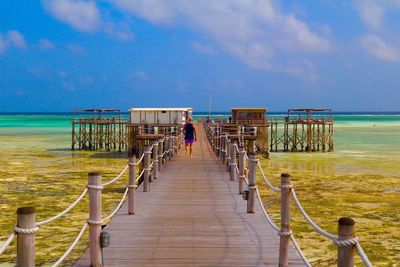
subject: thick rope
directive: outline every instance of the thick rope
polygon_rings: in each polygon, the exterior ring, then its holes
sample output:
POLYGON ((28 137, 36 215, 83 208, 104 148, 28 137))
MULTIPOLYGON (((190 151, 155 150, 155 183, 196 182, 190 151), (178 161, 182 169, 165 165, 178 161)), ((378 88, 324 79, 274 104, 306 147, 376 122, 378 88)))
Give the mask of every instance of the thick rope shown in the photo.
POLYGON ((52 266, 53 267, 55 267, 59 265, 69 254, 76 245, 77 243, 81 238, 84 232, 88 225, 88 223, 86 223, 82 226, 81 230, 76 238, 69 248, 67 250, 62 256, 62 257, 57 260, 52 266))
POLYGON ((104 221, 102 220, 97 221, 88 219, 87 222, 88 224, 99 225, 103 225, 104 221))
POLYGON ((109 215, 102 220, 105 221, 106 221, 110 219, 115 215, 122 205, 124 201, 129 190, 129 188, 127 187, 121 200, 115 210, 109 215))
POLYGON ((84 190, 78 198, 68 207, 65 210, 54 216, 45 220, 38 222, 34 225, 39 226, 40 226, 51 222, 55 220, 56 220, 61 217, 67 213, 79 203, 83 198, 86 194, 88 190, 86 187, 84 190))
POLYGON ((10 244, 11 244, 15 237, 15 233, 12 233, 5 242, 4 242, 0 248, 0 255, 5 251, 10 244))
POLYGON ((292 242, 295 249, 303 262, 307 267, 311 267, 311 264, 310 264, 305 256, 301 250, 294 236, 292 235, 290 235, 290 238, 292 242))
POLYGON ((271 189, 272 190, 275 192, 280 192, 281 190, 282 189, 273 186, 272 184, 265 175, 261 166, 260 162, 259 161, 257 162, 258 168, 260 171, 262 177, 264 181, 271 189))
POLYGON ((358 241, 357 241, 355 245, 356 248, 360 257, 362 260, 365 266, 370 267, 372 267, 373 266, 371 262, 370 262, 368 258, 358 241))
POLYGON ((39 227, 35 227, 30 229, 23 228, 17 227, 19 226, 14 226, 14 233, 19 234, 25 234, 29 235, 34 234, 39 230, 39 227))
POLYGON ((135 163, 133 164, 135 165, 139 165, 144 158, 144 155, 146 154, 143 153, 140 159, 135 163))
POLYGON ((300 212, 301 212, 306 221, 319 233, 324 236, 332 240, 336 240, 338 239, 337 236, 331 234, 325 231, 321 228, 315 223, 313 221, 308 215, 305 211, 298 199, 294 189, 292 189, 291 192, 293 199, 300 212))
POLYGON ((269 215, 266 210, 262 202, 262 201, 258 188, 256 188, 257 196, 258 201, 264 216, 265 217, 267 221, 274 230, 278 233, 282 232, 281 231, 279 227, 275 224, 273 220, 269 215))
POLYGON ((129 164, 127 164, 125 168, 122 170, 120 174, 113 179, 107 182, 102 184, 104 186, 110 185, 111 184, 115 182, 125 173, 129 166, 129 164))
POLYGON ((88 184, 86 187, 89 189, 101 190, 105 188, 101 185, 94 185, 88 184))

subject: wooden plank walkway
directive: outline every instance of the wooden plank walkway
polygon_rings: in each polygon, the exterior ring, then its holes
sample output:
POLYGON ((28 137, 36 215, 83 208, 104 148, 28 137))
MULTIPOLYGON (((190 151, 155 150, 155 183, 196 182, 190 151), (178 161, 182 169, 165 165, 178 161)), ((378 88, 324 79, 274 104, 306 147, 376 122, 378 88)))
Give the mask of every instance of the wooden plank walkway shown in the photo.
MULTIPOLYGON (((104 266, 151 266, 156 267, 183 266, 278 266, 279 238, 265 220, 258 205, 255 215, 246 213, 246 203, 238 193, 237 182, 230 181, 226 167, 215 158, 210 150, 202 127, 198 127, 198 141, 194 146, 193 158, 185 157, 183 148, 178 155, 166 164, 160 173, 160 178, 151 184, 151 192, 144 193, 139 189, 137 193, 137 204, 136 215, 132 216, 127 215, 127 205, 123 206, 108 227, 111 238, 111 245, 104 249, 104 266)), ((289 256, 289 266, 304 266, 297 254, 290 247, 289 256)), ((77 267, 89 266, 89 255, 87 251, 76 264, 77 267)))

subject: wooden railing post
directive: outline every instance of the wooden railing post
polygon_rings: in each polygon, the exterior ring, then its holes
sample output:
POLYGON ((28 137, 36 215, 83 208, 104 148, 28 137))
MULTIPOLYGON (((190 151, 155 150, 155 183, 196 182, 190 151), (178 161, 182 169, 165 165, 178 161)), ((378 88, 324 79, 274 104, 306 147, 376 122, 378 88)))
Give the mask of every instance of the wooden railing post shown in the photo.
POLYGON ((171 135, 169 139, 168 150, 169 148, 169 154, 168 152, 169 160, 171 160, 174 156, 174 144, 173 146, 174 141, 174 137, 171 133, 171 135))
POLYGON ((227 168, 228 172, 229 171, 230 155, 230 148, 231 140, 229 139, 227 139, 225 145, 225 151, 226 149, 225 157, 225 161, 227 168))
POLYGON ((213 132, 210 128, 210 133, 211 131, 210 136, 211 142, 211 146, 214 152, 215 152, 215 137, 214 130, 213 132))
MULTIPOLYGON (((339 241, 345 240, 352 239, 355 237, 355 222, 353 219, 349 218, 340 218, 338 222, 338 237, 339 241)), ((338 267, 353 267, 354 265, 354 245, 351 245, 347 246, 338 246, 338 267)))
POLYGON ((35 232, 37 231, 37 227, 35 230, 36 216, 35 208, 31 207, 22 207, 17 209, 17 227, 15 232, 17 233, 17 267, 35 267, 35 232), (19 232, 17 228, 21 229, 19 232), (25 230, 25 232, 21 231, 25 230))
POLYGON ((221 137, 221 159, 222 163, 225 163, 226 153, 226 139, 225 134, 222 134, 221 137))
POLYGON ((216 133, 216 155, 219 160, 220 154, 220 141, 221 141, 219 129, 217 126, 216 133))
POLYGON ((162 157, 163 149, 163 140, 161 139, 159 140, 158 141, 158 162, 159 160, 158 165, 158 170, 161 171, 161 169, 163 162, 163 155, 162 157))
POLYGON ((289 174, 283 173, 281 176, 281 227, 280 238, 279 261, 279 267, 288 267, 288 257, 289 241, 291 233, 290 226, 290 192, 292 184, 291 183, 291 178, 289 174))
POLYGON ((159 163, 158 158, 158 142, 157 140, 153 142, 153 171, 152 180, 158 178, 158 167, 159 163))
POLYGON ((239 188, 239 194, 243 194, 244 188, 245 169, 246 167, 246 156, 245 158, 246 151, 244 147, 240 145, 239 150, 239 180, 238 184, 239 188))
POLYGON ((145 145, 144 154, 144 165, 143 169, 144 171, 143 178, 144 176, 143 183, 143 192, 149 192, 150 190, 150 175, 151 167, 150 169, 151 156, 152 152, 151 149, 151 145, 145 145))
POLYGON ((232 181, 236 181, 237 174, 236 167, 237 169, 236 152, 236 142, 231 142, 230 147, 230 159, 229 164, 230 176, 230 180, 232 181))
POLYGON ((171 144, 172 150, 172 157, 175 157, 176 153, 176 138, 175 134, 173 135, 172 136, 171 144))
POLYGON ((101 204, 101 191, 103 187, 101 181, 101 175, 97 172, 91 172, 88 174, 89 208, 89 217, 88 221, 89 227, 89 240, 90 256, 90 260, 91 266, 97 267, 101 266, 101 257, 100 236, 102 223, 101 218, 102 205, 101 204))
POLYGON ((248 178, 249 186, 248 184, 249 196, 247 202, 247 213, 255 213, 256 196, 256 192, 257 184, 256 179, 257 159, 255 154, 252 153, 248 155, 249 157, 249 171, 248 178))
POLYGON ((135 213, 135 204, 136 184, 136 164, 135 166, 136 160, 136 156, 134 155, 131 157, 129 157, 129 169, 128 194, 128 214, 130 215, 134 215, 135 213))

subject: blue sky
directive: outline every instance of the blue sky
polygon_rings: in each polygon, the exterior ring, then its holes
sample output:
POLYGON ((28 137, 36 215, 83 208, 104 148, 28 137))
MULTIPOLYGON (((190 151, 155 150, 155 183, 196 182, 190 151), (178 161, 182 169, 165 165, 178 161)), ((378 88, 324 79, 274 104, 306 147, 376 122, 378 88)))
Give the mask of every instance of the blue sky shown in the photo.
POLYGON ((32 111, 70 111, 77 108, 118 108, 124 111, 131 107, 191 106, 198 111, 208 111, 208 101, 212 98, 213 110, 223 111, 231 107, 266 107, 276 112, 298 107, 324 107, 342 111, 400 111, 400 0, 322 0, 318 1, 276 0, 207 0, 199 1, 177 0, 105 0, 99 1, 67 0, 19 1, 0 1, 0 112, 32 111))

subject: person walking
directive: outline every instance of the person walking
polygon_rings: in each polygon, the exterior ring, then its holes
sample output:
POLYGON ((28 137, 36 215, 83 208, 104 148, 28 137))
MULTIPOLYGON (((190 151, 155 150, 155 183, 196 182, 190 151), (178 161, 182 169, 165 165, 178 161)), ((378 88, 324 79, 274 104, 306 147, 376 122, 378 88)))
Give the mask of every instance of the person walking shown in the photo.
POLYGON ((189 155, 191 158, 192 156, 192 146, 195 140, 196 142, 197 140, 197 135, 195 126, 194 126, 192 118, 189 118, 183 129, 183 133, 185 137, 185 155, 187 156, 189 151, 189 155))

